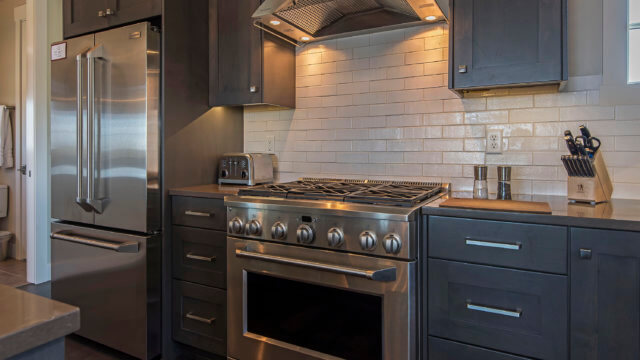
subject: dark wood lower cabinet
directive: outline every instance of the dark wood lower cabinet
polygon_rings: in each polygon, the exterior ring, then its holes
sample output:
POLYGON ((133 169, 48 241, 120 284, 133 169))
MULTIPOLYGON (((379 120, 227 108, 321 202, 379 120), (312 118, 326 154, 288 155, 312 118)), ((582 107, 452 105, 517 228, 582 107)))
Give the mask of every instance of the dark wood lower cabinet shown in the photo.
POLYGON ((173 285, 173 338, 177 341, 216 354, 226 355, 226 291, 182 281, 174 280, 173 285))
POLYGON ((428 342, 428 356, 429 360, 531 360, 528 358, 522 357, 504 353, 479 347, 433 337, 429 337, 428 342))
POLYGON ((640 233, 573 228, 571 232, 571 245, 570 249, 571 275, 571 360, 640 359, 640 233))
POLYGON ((430 335, 524 356, 542 359, 567 359, 567 319, 568 309, 567 276, 547 274, 433 259, 428 259, 428 331, 430 335))

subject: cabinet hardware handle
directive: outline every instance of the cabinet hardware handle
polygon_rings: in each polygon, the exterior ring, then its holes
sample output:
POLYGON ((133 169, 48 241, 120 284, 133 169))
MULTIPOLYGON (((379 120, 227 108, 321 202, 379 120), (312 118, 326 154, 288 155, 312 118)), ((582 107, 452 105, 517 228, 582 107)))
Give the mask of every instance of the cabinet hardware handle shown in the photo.
POLYGON ((252 93, 257 93, 258 91, 258 87, 256 86, 250 86, 249 90, 251 94, 252 93))
POLYGON ((466 307, 470 310, 483 312, 500 315, 511 317, 520 318, 522 314, 522 310, 518 309, 514 311, 512 310, 508 310, 497 308, 478 305, 473 304, 467 301, 466 307))
POLYGON ((185 315, 185 318, 204 323, 211 325, 216 319, 215 317, 209 318, 210 319, 205 318, 195 315, 194 316, 192 312, 190 312, 185 315))
POLYGON ((458 72, 461 73, 467 73, 468 70, 467 65, 459 65, 458 68, 458 72))
POLYGON ((580 259, 587 259, 587 260, 592 258, 592 250, 590 249, 580 249, 579 252, 580 259))
POLYGON ((192 253, 188 253, 186 256, 187 258, 195 260, 205 261, 210 262, 214 262, 216 261, 216 257, 214 256, 207 257, 207 256, 196 255, 192 253))
POLYGON ((105 12, 105 13, 107 16, 110 15, 115 15, 115 11, 111 10, 113 9, 107 8, 105 12))
POLYGON ((106 11, 100 10, 98 12, 98 16, 101 17, 105 17, 107 16, 105 12, 106 11))
POLYGON ((186 212, 185 210, 185 215, 191 216, 206 217, 211 217, 212 215, 211 213, 188 210, 186 212))
POLYGON ((477 240, 469 239, 465 239, 465 244, 470 246, 474 246, 487 247, 504 249, 511 250, 516 250, 516 251, 521 249, 522 245, 521 243, 505 243, 486 241, 477 240))

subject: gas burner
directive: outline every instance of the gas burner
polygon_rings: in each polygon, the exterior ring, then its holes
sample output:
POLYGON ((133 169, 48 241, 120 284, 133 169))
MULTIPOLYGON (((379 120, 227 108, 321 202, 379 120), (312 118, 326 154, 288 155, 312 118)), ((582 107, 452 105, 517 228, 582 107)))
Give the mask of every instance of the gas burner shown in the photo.
POLYGON ((443 184, 437 183, 389 181, 351 180, 304 178, 297 181, 287 183, 263 185, 240 190, 239 196, 252 196, 293 199, 318 200, 325 200, 378 205, 412 207, 440 193, 444 190, 443 184))

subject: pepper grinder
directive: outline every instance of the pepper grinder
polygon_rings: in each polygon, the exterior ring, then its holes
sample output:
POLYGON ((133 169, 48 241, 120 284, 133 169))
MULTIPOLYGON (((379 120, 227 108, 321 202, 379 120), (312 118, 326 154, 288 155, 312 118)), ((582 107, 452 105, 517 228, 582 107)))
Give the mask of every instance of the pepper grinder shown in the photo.
POLYGON ((512 200, 511 187, 511 166, 497 166, 498 178, 498 184, 497 199, 502 200, 512 200))
POLYGON ((473 199, 488 199, 488 195, 487 172, 487 166, 481 165, 475 165, 474 168, 474 180, 473 199))

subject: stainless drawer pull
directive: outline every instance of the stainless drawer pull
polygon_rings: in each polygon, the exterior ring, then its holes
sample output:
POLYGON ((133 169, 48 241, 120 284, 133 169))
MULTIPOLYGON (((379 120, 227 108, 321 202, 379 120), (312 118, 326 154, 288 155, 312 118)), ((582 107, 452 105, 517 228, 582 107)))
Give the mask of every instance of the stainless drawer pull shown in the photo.
POLYGON ((515 311, 496 308, 483 306, 479 305, 475 305, 471 303, 466 304, 467 309, 477 311, 512 317, 520 318, 523 312, 519 309, 515 311))
POLYGON ((512 250, 520 250, 523 244, 519 243, 505 243, 485 241, 469 239, 465 239, 465 245, 476 246, 485 247, 498 248, 512 250))
POLYGON ((247 250, 236 249, 235 253, 237 257, 245 258, 263 261, 294 266, 304 268, 329 272, 350 276, 354 276, 376 281, 396 281, 396 267, 391 267, 376 269, 364 269, 347 266, 328 264, 312 261, 303 260, 273 255, 264 254, 247 250))
POLYGON ((211 262, 215 262, 216 258, 215 256, 210 256, 210 257, 192 254, 193 253, 189 253, 185 256, 190 259, 204 261, 211 262))
POLYGON ((216 318, 209 318, 209 319, 194 315, 191 312, 187 314, 184 316, 188 319, 204 323, 211 325, 215 320, 216 322, 216 318))
POLYGON ((185 215, 191 216, 206 217, 211 217, 212 215, 211 213, 194 211, 190 210, 186 210, 188 211, 185 211, 185 215))

